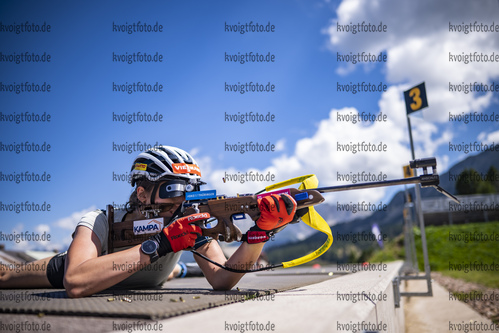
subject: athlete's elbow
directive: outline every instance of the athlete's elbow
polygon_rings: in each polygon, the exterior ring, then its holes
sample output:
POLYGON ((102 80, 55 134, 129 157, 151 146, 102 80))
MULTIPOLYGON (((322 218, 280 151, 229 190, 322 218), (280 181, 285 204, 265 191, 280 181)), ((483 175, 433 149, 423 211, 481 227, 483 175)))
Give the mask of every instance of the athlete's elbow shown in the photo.
POLYGON ((84 297, 89 295, 86 293, 84 288, 76 283, 75 279, 70 277, 65 276, 63 282, 64 287, 69 298, 79 298, 84 297))
POLYGON ((83 295, 80 289, 70 284, 65 281, 64 284, 65 289, 67 294, 69 298, 79 298, 83 297, 83 295))
POLYGON ((66 292, 69 298, 79 298, 84 297, 84 296, 78 288, 68 287, 70 286, 65 286, 66 292))

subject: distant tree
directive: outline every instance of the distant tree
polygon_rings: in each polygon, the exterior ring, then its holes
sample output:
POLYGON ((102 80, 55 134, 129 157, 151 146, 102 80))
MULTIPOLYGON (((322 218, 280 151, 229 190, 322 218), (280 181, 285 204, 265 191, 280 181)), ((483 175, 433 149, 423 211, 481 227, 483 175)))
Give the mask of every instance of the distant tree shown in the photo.
POLYGON ((490 167, 486 175, 486 181, 491 184, 493 188, 493 192, 490 193, 499 193, 499 172, 494 166, 490 166, 490 167))
POLYGON ((464 170, 460 173, 456 182, 456 191, 458 195, 477 194, 480 186, 482 179, 479 173, 475 169, 472 168, 464 170))
POLYGON ((476 193, 479 194, 491 194, 496 192, 494 187, 492 183, 487 181, 481 181, 478 185, 476 193))

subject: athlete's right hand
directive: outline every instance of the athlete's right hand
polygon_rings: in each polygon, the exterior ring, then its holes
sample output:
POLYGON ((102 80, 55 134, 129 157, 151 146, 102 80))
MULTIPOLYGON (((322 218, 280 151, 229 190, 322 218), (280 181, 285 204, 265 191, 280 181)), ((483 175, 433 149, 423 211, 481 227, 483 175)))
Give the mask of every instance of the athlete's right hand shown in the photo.
POLYGON ((200 227, 190 223, 192 223, 210 218, 210 213, 199 213, 183 217, 176 220, 165 228, 159 233, 151 237, 159 244, 158 255, 161 257, 171 252, 178 252, 193 246, 197 237, 201 235, 202 231, 200 227))
POLYGON ((256 226, 262 230, 268 231, 277 229, 293 221, 297 207, 297 202, 289 195, 285 193, 279 195, 275 194, 266 196, 258 200, 258 207, 261 213, 260 216, 256 222, 256 226))

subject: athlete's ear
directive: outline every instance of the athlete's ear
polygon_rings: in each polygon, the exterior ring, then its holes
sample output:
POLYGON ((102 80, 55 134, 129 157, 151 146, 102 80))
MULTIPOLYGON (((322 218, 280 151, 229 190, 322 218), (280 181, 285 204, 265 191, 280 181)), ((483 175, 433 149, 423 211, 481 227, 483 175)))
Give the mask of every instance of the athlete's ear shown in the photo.
POLYGON ((137 197, 140 202, 145 203, 146 203, 147 199, 148 199, 148 195, 147 195, 145 190, 144 187, 140 186, 138 186, 136 192, 137 190, 137 197))

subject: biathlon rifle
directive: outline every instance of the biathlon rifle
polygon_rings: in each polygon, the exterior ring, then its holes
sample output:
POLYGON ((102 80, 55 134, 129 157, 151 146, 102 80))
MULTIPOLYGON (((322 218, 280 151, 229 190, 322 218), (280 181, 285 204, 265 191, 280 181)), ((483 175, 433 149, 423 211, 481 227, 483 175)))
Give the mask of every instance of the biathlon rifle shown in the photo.
MULTIPOLYGON (((224 266, 197 252, 193 248, 193 253, 216 265, 232 272, 241 273, 253 272, 280 267, 293 267, 313 260, 328 250, 333 241, 331 229, 325 220, 315 211, 314 206, 324 201, 323 193, 408 184, 419 184, 423 187, 431 187, 459 203, 458 199, 439 186, 439 178, 436 168, 436 159, 432 157, 410 161, 410 168, 415 169, 423 168, 423 175, 409 178, 363 183, 324 187, 317 187, 318 181, 315 175, 308 175, 292 179, 268 186, 263 190, 255 194, 239 195, 235 197, 228 197, 216 195, 216 191, 206 191, 190 192, 186 194, 186 199, 182 206, 184 216, 201 213, 210 213, 211 219, 195 222, 201 227, 203 235, 228 242, 240 240, 242 236, 240 229, 234 224, 248 216, 255 222, 259 217, 258 199, 267 195, 285 193, 293 197, 297 203, 297 210, 308 207, 308 212, 301 217, 302 221, 311 227, 326 234, 327 238, 323 245, 313 252, 302 257, 276 265, 250 270, 239 270, 224 266), (290 187, 276 191, 273 190, 286 187, 300 183, 299 189, 290 187), (214 219, 219 220, 215 226, 211 228, 211 223, 214 219)), ((149 210, 143 207, 143 212, 149 220, 134 221, 134 218, 120 223, 114 223, 114 208, 108 204, 109 237, 108 241, 110 252, 116 247, 138 244, 149 237, 151 232, 156 233, 161 230, 163 223, 156 230, 146 231, 138 235, 132 229, 144 227, 156 226, 161 207, 149 210)))
POLYGON ((184 216, 199 213, 209 213, 211 217, 218 220, 216 226, 210 228, 206 227, 213 219, 203 222, 199 225, 202 229, 203 235, 228 242, 239 240, 241 236, 241 232, 235 224, 239 220, 245 219, 245 213, 255 222, 260 214, 258 207, 258 199, 267 195, 285 193, 291 195, 297 203, 297 210, 319 204, 325 200, 321 193, 325 193, 390 186, 408 184, 421 184, 421 188, 432 187, 449 198, 459 203, 457 198, 439 186, 439 178, 436 167, 436 158, 432 157, 410 161, 410 168, 415 169, 423 168, 423 175, 408 178, 353 184, 307 189, 301 189, 291 188, 270 192, 274 189, 302 182, 313 175, 303 176, 269 186, 255 194, 238 195, 234 197, 217 196, 215 191, 203 191, 195 192, 186 196, 186 200, 183 204, 184 210, 184 216))

